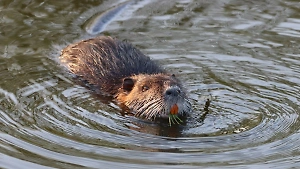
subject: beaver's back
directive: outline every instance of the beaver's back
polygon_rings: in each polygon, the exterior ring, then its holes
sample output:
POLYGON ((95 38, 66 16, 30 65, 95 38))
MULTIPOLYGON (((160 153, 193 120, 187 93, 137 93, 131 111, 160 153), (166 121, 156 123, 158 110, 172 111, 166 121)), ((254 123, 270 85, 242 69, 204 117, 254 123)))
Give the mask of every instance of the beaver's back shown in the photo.
POLYGON ((135 48, 130 44, 126 42, 117 40, 110 37, 102 36, 92 39, 86 40, 70 45, 63 50, 60 58, 61 62, 74 74, 79 78, 98 90, 99 90, 105 94, 109 94, 113 95, 117 93, 118 88, 120 88, 123 82, 123 78, 139 74, 153 74, 162 73, 165 71, 148 57, 143 54, 142 52, 135 48))

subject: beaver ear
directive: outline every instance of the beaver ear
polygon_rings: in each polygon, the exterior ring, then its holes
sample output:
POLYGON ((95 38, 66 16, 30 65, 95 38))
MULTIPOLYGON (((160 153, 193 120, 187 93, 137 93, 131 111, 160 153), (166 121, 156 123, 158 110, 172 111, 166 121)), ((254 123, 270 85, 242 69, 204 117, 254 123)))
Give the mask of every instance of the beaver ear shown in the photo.
POLYGON ((122 89, 125 91, 130 92, 134 86, 134 80, 131 78, 125 78, 123 81, 122 89))

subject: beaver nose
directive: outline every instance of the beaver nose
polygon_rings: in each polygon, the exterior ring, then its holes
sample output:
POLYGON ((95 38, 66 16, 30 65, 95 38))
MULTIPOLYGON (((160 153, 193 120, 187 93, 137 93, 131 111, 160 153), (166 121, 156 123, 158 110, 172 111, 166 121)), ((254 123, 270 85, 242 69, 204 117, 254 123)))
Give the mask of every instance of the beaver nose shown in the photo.
POLYGON ((177 86, 171 86, 173 87, 168 88, 165 93, 166 95, 171 96, 177 96, 181 93, 181 89, 177 86))

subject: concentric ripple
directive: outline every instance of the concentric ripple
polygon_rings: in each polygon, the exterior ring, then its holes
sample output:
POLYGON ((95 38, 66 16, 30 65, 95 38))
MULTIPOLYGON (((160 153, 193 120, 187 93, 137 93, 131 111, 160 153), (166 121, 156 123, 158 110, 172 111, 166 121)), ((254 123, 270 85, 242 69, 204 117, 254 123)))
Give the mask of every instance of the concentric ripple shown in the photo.
POLYGON ((262 1, 175 1, 75 1, 40 2, 34 1, 4 1, 0 3, 1 16, 0 21, 0 35, 2 39, 0 49, 0 168, 17 169, 22 168, 99 168, 103 169, 120 168, 208 168, 298 168, 300 159, 300 134, 299 103, 300 98, 299 23, 299 4, 295 1, 266 0, 262 1), (193 114, 187 120, 186 124, 169 126, 165 124, 121 115, 121 109, 109 99, 96 96, 90 91, 75 82, 56 61, 59 51, 52 46, 61 49, 67 44, 87 36, 85 30, 87 16, 105 16, 110 21, 101 30, 103 34, 114 36, 131 42, 182 80, 189 94, 194 110, 193 114), (203 109, 208 98, 211 101, 207 112, 203 109), (121 7, 123 12, 114 14, 121 7))

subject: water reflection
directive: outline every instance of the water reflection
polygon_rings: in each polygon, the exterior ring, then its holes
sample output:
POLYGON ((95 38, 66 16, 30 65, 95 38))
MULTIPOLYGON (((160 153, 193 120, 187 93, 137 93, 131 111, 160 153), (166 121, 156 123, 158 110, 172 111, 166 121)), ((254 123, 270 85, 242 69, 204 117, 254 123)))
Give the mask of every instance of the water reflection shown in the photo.
POLYGON ((194 112, 191 118, 187 120, 187 124, 169 127, 163 123, 157 123, 146 121, 130 116, 122 116, 118 106, 104 98, 99 98, 87 89, 78 85, 61 67, 56 61, 59 51, 69 43, 90 37, 85 31, 84 26, 89 17, 97 13, 103 13, 127 1, 96 2, 92 1, 61 1, 57 2, 39 1, 0 1, 0 30, 1 42, 0 49, 0 168, 188 168, 297 168, 300 155, 299 150, 299 87, 300 83, 299 38, 299 18, 298 1, 209 1, 205 2, 191 1, 135 1, 109 23, 102 33, 127 40, 158 61, 170 72, 176 74, 184 82, 194 106, 194 112), (212 99, 209 111, 205 118, 201 118, 204 113, 203 108, 208 97, 212 99))

